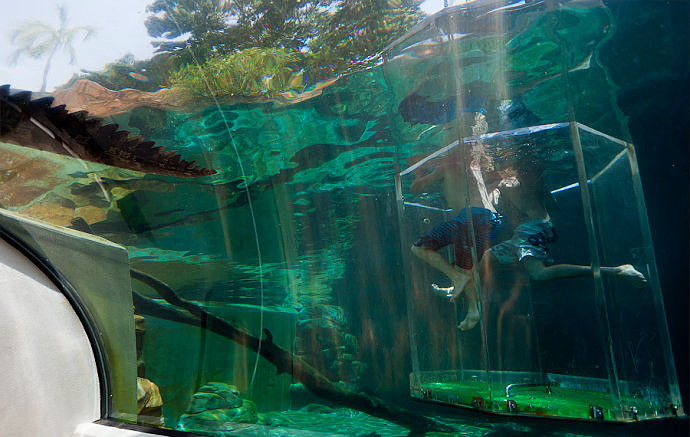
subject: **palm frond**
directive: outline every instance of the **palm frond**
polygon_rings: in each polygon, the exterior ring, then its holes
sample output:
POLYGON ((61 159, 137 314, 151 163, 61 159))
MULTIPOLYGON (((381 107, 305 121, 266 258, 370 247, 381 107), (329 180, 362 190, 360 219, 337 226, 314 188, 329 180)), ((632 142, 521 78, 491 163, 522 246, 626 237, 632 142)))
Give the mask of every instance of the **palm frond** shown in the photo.
POLYGON ((26 54, 31 57, 35 59, 39 58, 43 56, 47 53, 54 49, 58 42, 54 40, 46 39, 32 46, 25 49, 26 54))
POLYGON ((15 65, 17 62, 19 58, 24 52, 25 51, 21 49, 17 49, 9 56, 8 61, 10 65, 15 65))
POLYGON ((95 33, 95 29, 89 26, 79 26, 63 30, 62 37, 63 44, 67 45, 71 45, 72 41, 76 35, 80 32, 85 32, 84 36, 82 40, 85 40, 90 37, 95 33))
POLYGON ((59 28, 55 29, 48 24, 37 20, 27 22, 13 29, 10 34, 10 41, 18 47, 10 56, 9 61, 13 64, 24 54, 33 58, 39 58, 49 53, 44 72, 43 90, 45 87, 47 74, 50 68, 53 55, 57 49, 61 48, 70 54, 70 63, 75 62, 75 51, 72 46, 72 42, 76 35, 82 32, 84 33, 83 40, 87 39, 95 33, 95 29, 89 26, 67 27, 68 21, 67 8, 64 4, 57 6, 60 22, 59 28))
POLYGON ((25 44, 41 37, 45 35, 57 35, 57 32, 49 25, 41 21, 32 21, 21 25, 13 29, 10 35, 10 41, 14 44, 25 44))

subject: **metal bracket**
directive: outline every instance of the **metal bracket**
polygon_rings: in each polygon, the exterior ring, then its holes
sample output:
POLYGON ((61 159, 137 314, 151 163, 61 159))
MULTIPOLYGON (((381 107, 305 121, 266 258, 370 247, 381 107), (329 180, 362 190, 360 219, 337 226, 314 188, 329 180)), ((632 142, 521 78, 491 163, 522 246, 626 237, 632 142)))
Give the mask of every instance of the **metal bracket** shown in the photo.
POLYGON ((604 417, 604 415, 602 407, 594 405, 589 405, 590 413, 590 417, 594 420, 599 421, 603 421, 604 417))
POLYGON ((512 383, 514 384, 509 384, 505 389, 505 394, 507 398, 510 397, 510 389, 514 387, 539 387, 544 386, 546 389, 546 393, 551 394, 552 394, 551 388, 550 387, 550 383, 543 384, 539 383, 540 384, 534 383, 512 383))

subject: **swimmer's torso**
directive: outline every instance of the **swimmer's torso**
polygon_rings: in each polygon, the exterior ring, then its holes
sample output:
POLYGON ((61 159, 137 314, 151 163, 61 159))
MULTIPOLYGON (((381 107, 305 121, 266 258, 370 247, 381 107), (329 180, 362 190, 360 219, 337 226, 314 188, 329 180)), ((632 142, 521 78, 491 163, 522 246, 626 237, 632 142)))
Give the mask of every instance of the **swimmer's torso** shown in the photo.
POLYGON ((466 197, 465 193, 467 185, 467 181, 469 181, 469 198, 470 206, 482 206, 482 200, 477 187, 476 183, 471 175, 466 175, 459 161, 451 161, 443 164, 442 168, 441 189, 449 207, 457 212, 466 207, 466 197))

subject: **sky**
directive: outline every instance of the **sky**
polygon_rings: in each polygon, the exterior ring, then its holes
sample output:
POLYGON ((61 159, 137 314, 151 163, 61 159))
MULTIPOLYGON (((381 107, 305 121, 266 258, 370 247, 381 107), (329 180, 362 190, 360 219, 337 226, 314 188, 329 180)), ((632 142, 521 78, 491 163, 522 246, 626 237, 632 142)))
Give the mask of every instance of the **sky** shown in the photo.
MULTIPOLYGON (((62 0, 68 10, 68 27, 89 26, 96 29, 96 33, 87 40, 82 41, 82 35, 78 35, 72 42, 77 56, 74 64, 69 65, 69 53, 58 51, 52 63, 48 78, 47 90, 51 91, 55 86, 63 84, 75 73, 79 73, 81 69, 96 71, 101 70, 106 64, 121 58, 128 53, 133 53, 136 59, 147 59, 153 55, 153 48, 144 24, 147 14, 146 7, 153 0, 62 0)), ((55 0, 0 0, 0 10, 4 12, 0 17, 0 84, 10 84, 12 88, 36 91, 40 89, 46 58, 35 60, 27 56, 20 57, 16 65, 9 65, 9 59, 16 48, 8 41, 12 30, 24 23, 38 20, 57 28, 59 24, 59 19, 55 0)), ((427 0, 420 5, 425 12, 431 14, 443 8, 443 0, 427 0)), ((449 4, 454 4, 453 0, 449 0, 449 4)), ((454 0, 458 3, 465 0, 454 0)))

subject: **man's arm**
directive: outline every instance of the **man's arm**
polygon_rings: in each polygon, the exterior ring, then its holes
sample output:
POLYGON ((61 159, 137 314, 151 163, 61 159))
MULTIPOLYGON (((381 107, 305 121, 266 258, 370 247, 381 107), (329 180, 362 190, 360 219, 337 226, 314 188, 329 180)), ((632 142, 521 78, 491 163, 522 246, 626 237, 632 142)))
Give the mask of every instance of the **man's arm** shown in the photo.
POLYGON ((436 182, 441 180, 443 177, 443 173, 439 167, 438 167, 428 174, 424 174, 424 171, 420 168, 419 168, 413 172, 415 175, 415 179, 410 187, 411 192, 416 193, 424 192, 425 191, 436 182))

